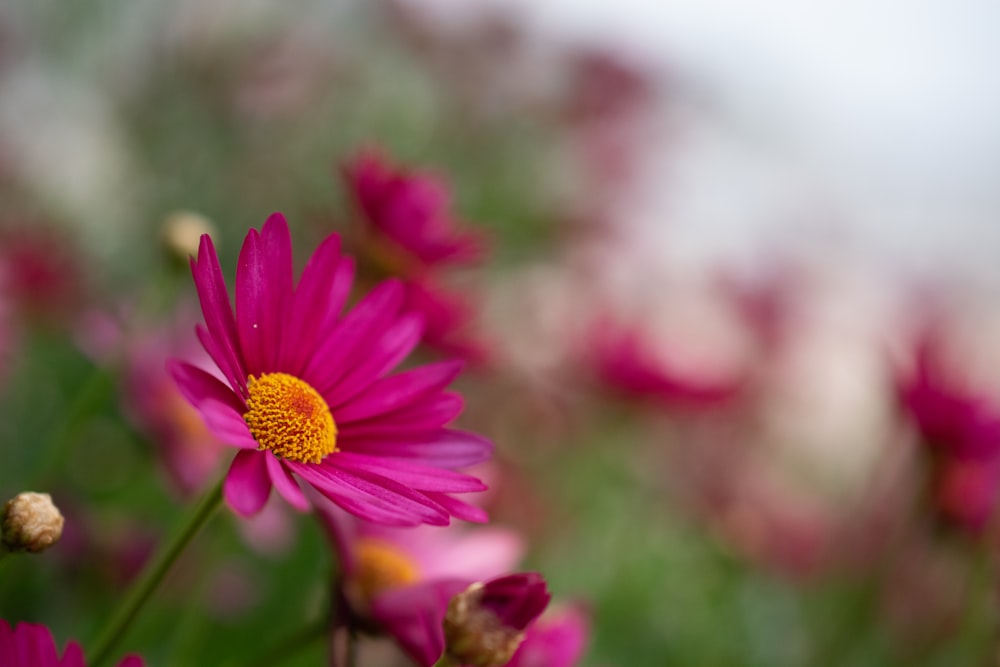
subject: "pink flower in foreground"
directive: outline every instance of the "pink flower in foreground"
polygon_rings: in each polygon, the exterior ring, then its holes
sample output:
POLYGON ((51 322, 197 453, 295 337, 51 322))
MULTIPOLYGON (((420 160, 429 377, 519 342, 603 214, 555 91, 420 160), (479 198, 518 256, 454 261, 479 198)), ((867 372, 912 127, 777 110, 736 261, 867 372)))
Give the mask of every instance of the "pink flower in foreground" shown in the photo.
POLYGON ((488 459, 493 445, 479 436, 445 427, 462 409, 462 398, 444 390, 462 368, 460 362, 440 362, 388 376, 419 342, 422 330, 420 318, 402 313, 403 287, 392 279, 377 286, 346 315, 340 316, 353 280, 353 261, 341 256, 339 236, 330 235, 310 258, 297 285, 294 280, 290 234, 283 216, 274 214, 259 232, 251 228, 241 250, 235 284, 235 315, 211 238, 204 236, 192 268, 206 324, 195 328, 199 338, 227 382, 189 364, 173 361, 169 368, 182 393, 200 412, 208 427, 221 439, 239 449, 225 478, 224 493, 228 505, 246 517, 261 510, 273 486, 295 508, 305 511, 310 506, 296 480, 303 480, 340 507, 366 520, 393 525, 448 524, 451 516, 472 521, 485 521, 485 512, 449 495, 485 490, 479 479, 453 471, 488 459))
POLYGON ((496 667, 508 664, 532 624, 549 604, 550 596, 544 578, 537 572, 504 575, 479 584, 460 579, 446 579, 428 582, 388 592, 374 601, 373 616, 394 635, 401 647, 422 667, 431 667, 446 651, 456 659, 457 664, 496 667))
MULTIPOLYGON (((80 645, 75 642, 69 642, 60 658, 50 630, 41 624, 19 623, 12 629, 5 620, 0 619, 0 664, 4 667, 87 667, 80 645)), ((134 655, 124 658, 117 667, 140 667, 144 664, 142 659, 134 655)))
POLYGON ((345 166, 343 171, 348 186, 370 227, 369 241, 376 246, 373 250, 390 269, 390 273, 411 276, 420 270, 440 265, 469 263, 481 259, 486 251, 483 237, 478 233, 460 229, 450 210, 450 196, 447 186, 439 179, 425 173, 409 172, 389 166, 377 153, 367 151, 361 153, 345 166))

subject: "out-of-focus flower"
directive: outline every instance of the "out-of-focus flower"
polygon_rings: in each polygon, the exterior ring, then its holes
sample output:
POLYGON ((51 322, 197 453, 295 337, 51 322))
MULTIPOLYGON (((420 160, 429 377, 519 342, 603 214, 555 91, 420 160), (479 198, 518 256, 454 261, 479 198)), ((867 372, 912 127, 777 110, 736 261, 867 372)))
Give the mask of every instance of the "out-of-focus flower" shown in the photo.
POLYGON ((691 407, 723 404, 737 396, 743 386, 743 378, 736 375, 727 376, 678 367, 676 363, 672 364, 665 354, 656 351, 656 347, 642 337, 638 330, 624 330, 605 322, 595 326, 595 342, 593 346, 597 376, 607 385, 632 396, 650 399, 663 406, 680 405, 691 407))
POLYGON ((462 229, 451 211, 450 194, 444 181, 427 173, 406 171, 390 165, 374 151, 363 151, 346 164, 343 170, 347 184, 364 217, 366 224, 366 245, 369 253, 389 274, 413 277, 430 268, 474 262, 482 259, 486 251, 484 237, 478 232, 462 229))
POLYGON ((169 376, 163 373, 164 364, 171 358, 178 358, 199 367, 209 367, 212 359, 187 336, 179 335, 181 328, 189 332, 195 318, 192 314, 180 308, 174 322, 162 323, 154 329, 133 334, 125 344, 123 390, 127 413, 138 428, 154 442, 174 487, 186 495, 199 492, 209 480, 230 448, 207 427, 196 409, 185 399, 169 376))
POLYGON ((486 255, 485 238, 480 232, 462 228, 452 213, 448 188, 444 180, 425 172, 410 171, 391 165, 376 152, 369 150, 360 153, 344 166, 343 171, 347 185, 362 214, 361 247, 364 256, 377 274, 397 277, 405 280, 407 309, 421 316, 425 323, 423 342, 444 354, 456 355, 473 362, 484 361, 487 346, 471 331, 477 313, 467 289, 460 291, 446 287, 445 273, 452 267, 480 262, 486 255))
POLYGON ((983 388, 977 388, 961 376, 961 370, 947 354, 946 342, 941 331, 931 329, 924 332, 916 347, 913 370, 899 381, 899 397, 905 412, 913 422, 930 456, 934 503, 942 517, 972 532, 979 532, 984 529, 995 509, 1000 485, 1000 404, 983 388))
POLYGON ((359 521, 340 509, 327 503, 322 503, 316 508, 338 553, 342 576, 341 586, 351 620, 369 624, 372 606, 376 599, 386 592, 424 582, 447 579, 482 580, 508 572, 519 562, 524 552, 524 541, 513 531, 502 528, 469 528, 455 525, 446 529, 427 527, 399 529, 359 521))
POLYGON ((0 549, 14 551, 41 552, 59 541, 65 520, 49 494, 41 493, 25 492, 17 495, 6 503, 2 519, 2 538, 0 549))
POLYGON ((390 591, 375 600, 373 611, 375 618, 391 631, 405 651, 421 666, 430 667, 446 652, 458 664, 497 667, 508 663, 525 637, 525 632, 544 610, 551 598, 543 577, 537 573, 517 573, 471 584, 467 580, 447 579, 432 581, 390 591))
POLYGON ((508 664, 508 667, 573 667, 583 655, 589 634, 589 621, 586 613, 579 606, 552 607, 535 622, 525 634, 524 640, 508 664))
POLYGON ((84 301, 86 281, 74 250, 65 233, 43 224, 25 221, 4 226, 0 231, 0 270, 3 274, 3 285, 7 297, 20 316, 47 323, 59 323, 79 313, 79 308, 84 301))
MULTIPOLYGON (((61 658, 50 630, 45 625, 26 623, 19 623, 12 629, 6 620, 0 619, 0 663, 5 667, 87 667, 81 646, 75 642, 68 642, 61 658)), ((118 663, 118 667, 141 667, 145 664, 140 657, 131 654, 118 663)))
POLYGON ((352 283, 354 263, 340 255, 340 239, 334 233, 312 255, 297 286, 294 282, 290 234, 283 216, 275 213, 259 231, 251 229, 244 242, 237 269, 235 316, 212 240, 205 236, 192 268, 207 326, 196 328, 199 338, 227 382, 187 363, 171 362, 170 369, 183 394, 198 410, 216 436, 239 449, 226 477, 223 494, 231 507, 245 517, 261 510, 273 485, 292 506, 305 511, 310 505, 295 479, 301 479, 342 508, 366 520, 391 525, 448 524, 451 517, 484 522, 486 513, 450 495, 485 490, 480 480, 454 471, 488 459, 492 444, 479 436, 445 427, 462 409, 461 397, 443 390, 462 368, 459 362, 440 362, 392 375, 387 375, 418 344, 423 326, 419 317, 401 312, 404 293, 399 281, 389 280, 376 287, 345 316, 340 315, 352 283))

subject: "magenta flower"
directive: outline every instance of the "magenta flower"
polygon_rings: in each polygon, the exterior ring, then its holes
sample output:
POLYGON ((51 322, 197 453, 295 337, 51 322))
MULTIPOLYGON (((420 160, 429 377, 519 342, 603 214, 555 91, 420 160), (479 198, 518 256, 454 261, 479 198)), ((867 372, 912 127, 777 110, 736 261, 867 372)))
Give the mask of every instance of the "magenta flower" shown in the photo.
POLYGON ((341 587, 349 616, 363 623, 369 622, 373 602, 383 594, 393 590, 431 581, 457 579, 467 582, 491 578, 510 571, 524 555, 524 541, 513 531, 502 528, 485 528, 471 529, 458 525, 443 529, 435 527, 395 528, 360 521, 329 503, 319 502, 317 506, 318 513, 338 554, 341 571, 341 587))
POLYGON ((486 665, 506 665, 525 636, 525 632, 544 610, 551 598, 541 574, 531 572, 505 575, 482 583, 473 583, 460 579, 441 579, 390 591, 376 599, 373 606, 374 617, 393 634, 400 646, 421 666, 430 667, 447 651, 461 664, 486 665))
MULTIPOLYGON (((0 619, 0 664, 4 667, 87 667, 80 645, 75 642, 69 642, 60 658, 50 630, 41 624, 19 623, 13 630, 4 619, 0 619)), ((124 658, 117 667, 142 667, 144 663, 141 658, 133 655, 124 658)))
POLYGON ((927 331, 917 346, 914 371, 900 382, 899 395, 903 408, 913 422, 923 443, 930 454, 934 502, 944 518, 974 533, 982 532, 995 509, 1000 488, 1000 407, 987 396, 968 387, 946 363, 942 340, 936 331, 927 331))
POLYGON ((310 506, 297 481, 302 480, 342 508, 366 520, 393 525, 448 524, 451 516, 473 521, 485 521, 484 512, 450 495, 485 490, 480 480, 454 471, 489 458, 492 446, 485 438, 445 427, 462 409, 461 397, 444 390, 460 371, 460 362, 441 362, 389 375, 419 342, 423 325, 418 317, 403 313, 403 287, 392 279, 377 286, 346 315, 340 315, 353 282, 353 261, 340 255, 340 238, 333 234, 318 247, 295 285, 289 230, 283 216, 274 214, 259 232, 251 228, 241 250, 235 284, 235 315, 211 238, 204 236, 192 269, 206 324, 195 331, 226 381, 184 362, 172 362, 169 369, 183 394, 199 411, 214 435, 239 449, 225 478, 224 495, 229 506, 245 517, 261 510, 273 486, 295 508, 305 511, 310 506))
POLYGON ((364 151, 343 167, 345 179, 370 228, 370 241, 378 246, 384 264, 389 264, 392 274, 412 276, 422 270, 439 265, 471 263, 481 259, 485 252, 484 238, 478 233, 459 229, 450 209, 450 193, 442 181, 426 173, 408 172, 389 166, 376 152, 364 151))
POLYGON ((597 376, 604 384, 622 393, 639 398, 643 398, 664 406, 707 407, 723 405, 738 396, 743 386, 743 379, 736 374, 721 375, 715 371, 707 370, 703 373, 673 368, 666 364, 645 335, 636 329, 625 330, 607 321, 598 321, 591 347, 597 376))

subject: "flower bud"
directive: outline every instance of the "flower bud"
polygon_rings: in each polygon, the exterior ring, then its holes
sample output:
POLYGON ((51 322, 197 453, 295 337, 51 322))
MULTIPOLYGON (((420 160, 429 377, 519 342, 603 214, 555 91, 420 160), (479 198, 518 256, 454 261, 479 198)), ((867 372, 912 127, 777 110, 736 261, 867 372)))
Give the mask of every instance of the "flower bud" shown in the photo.
POLYGON ((64 520, 59 510, 53 503, 50 494, 25 492, 19 494, 5 504, 2 520, 2 549, 10 551, 26 551, 35 553, 43 551, 57 542, 61 536, 64 520))
POLYGON ((171 256, 186 264, 189 257, 197 257, 201 236, 205 234, 212 234, 214 230, 213 223, 206 217, 196 212, 180 210, 169 214, 164 220, 162 225, 161 236, 164 247, 171 256))
POLYGON ((444 624, 447 653, 459 664, 480 667, 499 667, 508 663, 524 638, 524 631, 544 610, 551 598, 544 580, 539 573, 522 573, 497 578, 484 583, 476 583, 450 600, 444 624))

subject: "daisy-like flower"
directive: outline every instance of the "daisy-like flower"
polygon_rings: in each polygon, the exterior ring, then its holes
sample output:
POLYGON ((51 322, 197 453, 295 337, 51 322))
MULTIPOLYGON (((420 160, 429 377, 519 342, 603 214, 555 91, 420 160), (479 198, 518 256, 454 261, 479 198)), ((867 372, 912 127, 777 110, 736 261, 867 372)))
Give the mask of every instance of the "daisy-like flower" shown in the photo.
MULTIPOLYGON (((12 629, 5 620, 0 618, 0 664, 4 667, 86 667, 86 662, 80 645, 75 642, 68 643, 61 658, 49 628, 39 624, 19 623, 12 629)), ((124 658, 117 667, 141 667, 145 664, 141 658, 133 655, 124 658)))
POLYGON ((419 342, 423 327, 420 318, 402 311, 404 293, 399 281, 389 280, 377 286, 346 315, 340 315, 353 281, 354 262, 341 256, 339 236, 331 235, 315 250, 297 284, 294 280, 290 234, 283 215, 274 214, 259 232, 251 228, 242 247, 236 276, 234 313, 212 240, 205 235, 192 268, 206 323, 195 331, 226 381, 186 363, 172 362, 169 369, 183 394, 201 413, 208 427, 221 439, 239 449, 226 476, 223 491, 228 505, 245 517, 261 510, 273 485, 289 504, 305 512, 310 505, 296 480, 302 480, 339 506, 366 520, 391 525, 448 524, 451 516, 472 521, 486 521, 485 513, 449 494, 482 491, 486 487, 476 478, 454 471, 490 458, 492 443, 476 435, 445 427, 461 411, 462 398, 444 390, 461 369, 461 362, 441 362, 389 375, 419 342))

